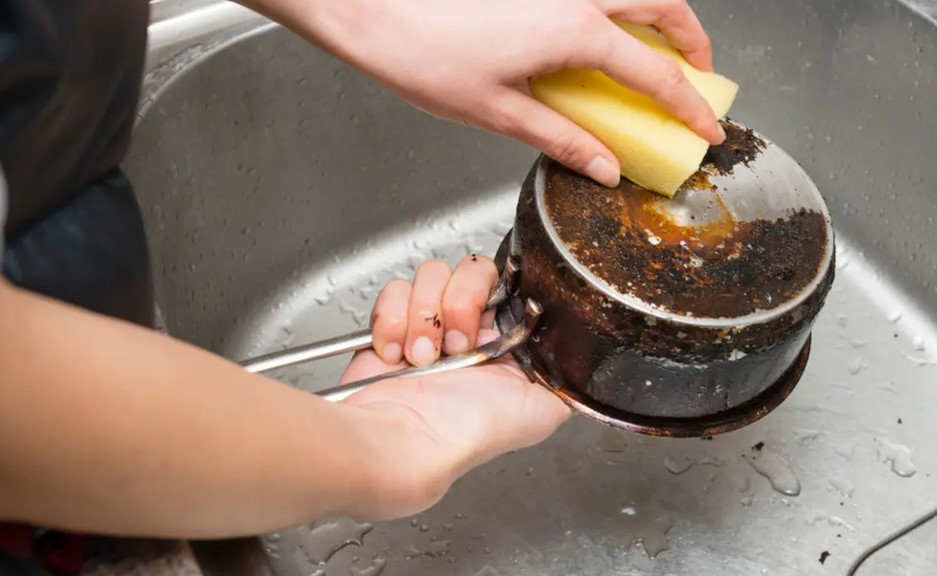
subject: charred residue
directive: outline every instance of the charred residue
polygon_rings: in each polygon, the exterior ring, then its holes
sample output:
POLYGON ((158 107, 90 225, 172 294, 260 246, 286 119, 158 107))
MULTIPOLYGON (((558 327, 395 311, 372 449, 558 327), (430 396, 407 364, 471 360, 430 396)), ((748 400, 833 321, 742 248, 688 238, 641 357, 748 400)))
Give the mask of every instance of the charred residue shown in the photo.
POLYGON ((723 175, 731 174, 736 165, 740 164, 749 165, 765 148, 765 142, 755 134, 752 129, 743 127, 732 122, 722 121, 721 125, 726 133, 726 139, 721 145, 709 147, 702 164, 711 167, 714 172, 723 175))
MULTIPOLYGON (((560 238, 583 265, 618 291, 665 310, 690 316, 721 318, 739 317, 756 311, 773 309, 798 296, 817 277, 826 245, 827 223, 822 213, 803 209, 773 220, 734 221, 724 206, 717 208, 720 217, 709 222, 678 225, 654 206, 667 200, 625 180, 617 189, 608 189, 565 168, 556 168, 548 177, 545 197, 547 210, 560 238)), ((713 203, 719 203, 718 195, 714 194, 713 203)))

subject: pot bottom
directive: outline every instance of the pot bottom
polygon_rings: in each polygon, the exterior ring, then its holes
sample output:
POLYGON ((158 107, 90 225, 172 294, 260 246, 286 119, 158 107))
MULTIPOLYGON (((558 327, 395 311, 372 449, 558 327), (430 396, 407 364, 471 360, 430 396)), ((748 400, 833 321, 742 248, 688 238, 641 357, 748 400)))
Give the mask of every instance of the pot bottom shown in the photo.
MULTIPOLYGON (((610 426, 650 436, 682 438, 705 437, 726 433, 746 426, 759 420, 775 409, 788 397, 802 377, 809 359, 812 338, 808 337, 796 359, 784 374, 753 398, 739 405, 720 411, 696 417, 673 418, 635 414, 600 402, 578 391, 555 385, 549 378, 534 367, 529 351, 526 346, 518 347, 512 354, 529 378, 554 393, 575 411, 592 419, 610 426)), ((516 318, 512 310, 524 308, 511 300, 519 297, 513 296, 498 306, 495 317, 498 328, 503 333, 515 326, 520 319, 516 318)), ((499 271, 503 270, 508 254, 510 232, 499 249, 495 259, 499 271)))

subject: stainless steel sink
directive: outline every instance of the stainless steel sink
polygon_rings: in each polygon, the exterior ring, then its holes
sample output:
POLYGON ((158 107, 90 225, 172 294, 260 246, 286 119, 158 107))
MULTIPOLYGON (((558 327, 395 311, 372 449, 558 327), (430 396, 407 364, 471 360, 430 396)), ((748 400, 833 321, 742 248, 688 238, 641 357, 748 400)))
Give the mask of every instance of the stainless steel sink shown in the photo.
MULTIPOLYGON (((859 555, 937 506, 937 189, 937 26, 937 1, 919 0, 912 5, 880 0, 697 1, 700 16, 715 40, 718 68, 743 85, 733 116, 777 141, 807 169, 829 202, 839 238, 838 278, 815 333, 814 350, 806 375, 790 399, 761 422, 713 440, 670 440, 623 434, 577 418, 544 445, 509 455, 463 477, 439 505, 413 519, 367 525, 344 519, 322 521, 264 537, 265 557, 251 557, 252 540, 197 546, 209 572, 224 560, 227 572, 305 576, 442 574, 457 576, 656 574, 845 574, 859 555)), ((162 0, 166 21, 154 25, 150 79, 129 169, 139 188, 155 256, 159 303, 171 334, 236 359, 356 329, 367 322, 369 307, 383 283, 396 276, 408 277, 424 257, 456 259, 469 252, 493 253, 512 220, 519 185, 537 152, 506 140, 430 118, 408 107, 358 73, 256 16, 205 0, 174 14, 162 0)), ((932 574, 937 563, 937 520, 886 546, 858 569, 857 575, 932 574)), ((283 370, 274 376, 311 392, 333 385, 346 359, 283 370)))

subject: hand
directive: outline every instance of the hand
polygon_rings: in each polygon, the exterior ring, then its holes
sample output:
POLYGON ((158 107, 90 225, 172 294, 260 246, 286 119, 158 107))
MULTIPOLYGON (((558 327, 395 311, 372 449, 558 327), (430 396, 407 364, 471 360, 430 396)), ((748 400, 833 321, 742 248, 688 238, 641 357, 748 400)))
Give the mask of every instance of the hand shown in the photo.
MULTIPOLYGON (((613 24, 608 16, 631 23, 654 25, 700 70, 712 71, 711 42, 685 0, 434 0, 326 1, 291 20, 293 27, 372 76, 421 109, 441 117, 479 127, 523 141, 564 164, 612 187, 620 180, 618 160, 597 138, 536 100, 529 93, 529 79, 565 68, 600 69, 618 82, 651 97, 712 144, 721 143, 725 138, 711 109, 672 60, 658 54, 613 24)), ((253 3, 286 3, 297 0, 248 0, 253 3)))
MULTIPOLYGON (((546 439, 569 416, 569 409, 559 399, 539 385, 530 382, 513 360, 506 358, 486 365, 428 377, 391 380, 375 383, 348 398, 344 402, 373 412, 387 429, 385 439, 405 438, 385 448, 393 456, 392 468, 403 475, 384 474, 380 480, 382 494, 379 510, 369 509, 360 512, 370 518, 395 518, 422 511, 440 499, 452 482, 468 470, 506 452, 530 446, 546 439), (394 435, 390 428, 403 433, 394 435)), ((495 265, 490 259, 472 255, 461 262, 453 273, 445 262, 427 260, 417 271, 413 285, 403 281, 390 282, 379 295, 373 314, 374 350, 357 354, 342 377, 342 383, 394 370, 406 365, 405 358, 414 364, 430 364, 442 353, 459 353, 496 337, 490 314, 483 314, 490 288, 498 280, 495 265)))

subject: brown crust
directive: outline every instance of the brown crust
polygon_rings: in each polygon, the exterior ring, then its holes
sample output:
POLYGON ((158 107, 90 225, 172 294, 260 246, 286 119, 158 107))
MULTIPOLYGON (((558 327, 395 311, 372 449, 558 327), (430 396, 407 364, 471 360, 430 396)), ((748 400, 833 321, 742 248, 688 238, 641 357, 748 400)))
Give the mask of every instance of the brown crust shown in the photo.
POLYGON ((752 129, 743 127, 730 121, 722 121, 721 124, 726 134, 726 139, 721 145, 710 147, 703 160, 702 164, 711 168, 715 173, 725 175, 731 174, 734 168, 740 164, 748 165, 753 160, 763 151, 766 145, 764 141, 754 133, 752 129))
MULTIPOLYGON (((716 208, 721 217, 701 225, 681 226, 671 220, 659 206, 668 200, 626 181, 615 189, 609 189, 564 167, 556 167, 547 178, 545 196, 547 211, 559 236, 579 262, 619 292, 668 311, 689 316, 719 318, 739 317, 761 310, 773 309, 797 297, 816 277, 825 252, 827 223, 823 214, 805 209, 775 220, 734 221, 724 206, 716 208)), ((722 203, 715 193, 712 203, 722 203)))

